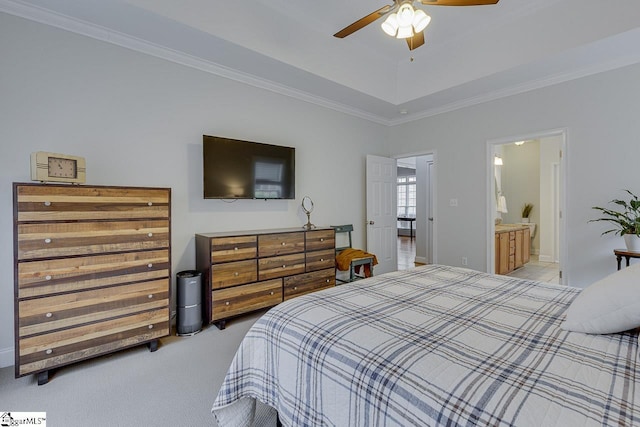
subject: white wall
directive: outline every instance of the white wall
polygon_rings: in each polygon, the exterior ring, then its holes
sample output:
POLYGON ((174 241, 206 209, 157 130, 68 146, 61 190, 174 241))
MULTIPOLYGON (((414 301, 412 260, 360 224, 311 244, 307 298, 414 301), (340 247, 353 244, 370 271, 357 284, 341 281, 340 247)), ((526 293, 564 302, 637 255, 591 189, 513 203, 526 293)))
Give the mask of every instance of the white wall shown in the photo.
POLYGON ((462 257, 467 257, 471 268, 486 271, 487 249, 487 177, 486 162, 488 141, 505 140, 516 136, 563 128, 567 129, 566 170, 567 204, 564 214, 568 250, 564 272, 572 286, 583 287, 616 270, 616 265, 612 250, 622 244, 621 239, 614 236, 600 236, 604 226, 587 222, 596 215, 591 206, 601 206, 613 198, 626 196, 619 190, 627 188, 640 193, 640 169, 637 164, 640 153, 640 121, 637 116, 640 109, 640 65, 636 64, 615 70, 493 101, 394 127, 394 145, 389 147, 389 155, 437 148, 437 235, 438 263, 460 265, 462 257), (458 198, 458 207, 451 207, 449 200, 458 198))
MULTIPOLYGON (((301 226, 307 221, 298 204, 306 194, 314 200, 313 223, 320 225, 343 223, 364 224, 365 154, 383 154, 383 145, 388 129, 376 124, 105 43, 0 13, 0 241, 5 242, 0 247, 0 366, 13 365, 13 233, 12 182, 29 182, 29 153, 40 150, 85 156, 87 163, 87 184, 171 187, 172 191, 172 241, 173 273, 195 267, 194 234, 198 232, 301 226), (232 203, 202 199, 201 143, 203 134, 217 135, 296 147, 296 201, 239 201, 232 203)), ((354 244, 364 246, 364 227, 355 227, 354 244)))
MULTIPOLYGON (((364 224, 364 158, 365 154, 394 155, 436 151, 437 261, 443 264, 460 265, 461 257, 467 257, 471 268, 485 271, 487 255, 486 142, 558 128, 567 128, 567 206, 565 217, 569 250, 565 270, 570 285, 585 286, 616 270, 612 250, 622 244, 616 236, 599 236, 604 227, 587 221, 595 216, 590 206, 603 205, 615 197, 623 197, 623 187, 640 194, 639 154, 640 65, 631 66, 389 128, 141 54, 0 13, 0 239, 5 243, 0 248, 0 367, 13 362, 13 230, 11 183, 29 181, 29 156, 32 151, 47 150, 87 157, 87 184, 164 186, 172 188, 173 203, 172 214, 173 272, 194 267, 194 232, 294 226, 306 223, 297 203, 308 193, 316 204, 312 219, 315 224, 347 223, 364 224), (201 198, 201 134, 211 134, 295 146, 297 150, 297 201, 240 201, 230 204, 201 198), (457 208, 448 205, 451 198, 459 199, 457 208)), ((356 229, 354 244, 364 245, 363 229, 356 229)))

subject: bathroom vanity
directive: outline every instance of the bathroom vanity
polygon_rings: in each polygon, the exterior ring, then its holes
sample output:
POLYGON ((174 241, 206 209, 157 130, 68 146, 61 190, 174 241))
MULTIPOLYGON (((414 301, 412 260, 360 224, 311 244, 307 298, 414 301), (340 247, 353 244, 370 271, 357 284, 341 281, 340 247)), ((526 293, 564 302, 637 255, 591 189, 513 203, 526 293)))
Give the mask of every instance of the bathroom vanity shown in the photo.
POLYGON ((528 225, 512 224, 501 224, 495 226, 495 274, 507 274, 527 263, 530 259, 531 237, 531 232, 528 225))

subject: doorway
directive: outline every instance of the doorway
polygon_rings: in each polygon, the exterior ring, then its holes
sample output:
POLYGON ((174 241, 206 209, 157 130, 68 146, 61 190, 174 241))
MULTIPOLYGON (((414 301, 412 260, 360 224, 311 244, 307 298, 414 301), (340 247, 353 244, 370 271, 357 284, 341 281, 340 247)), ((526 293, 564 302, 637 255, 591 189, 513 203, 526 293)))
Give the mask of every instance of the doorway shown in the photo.
POLYGON ((398 243, 397 247, 398 255, 398 271, 418 265, 434 263, 434 179, 435 175, 434 158, 434 152, 409 156, 397 157, 397 215, 398 243))
POLYGON ((566 139, 563 129, 494 141, 489 141, 487 168, 488 184, 487 188, 488 224, 487 245, 488 249, 487 262, 487 271, 496 272, 496 256, 495 233, 513 225, 521 227, 525 225, 529 228, 531 237, 530 251, 531 255, 530 262, 508 273, 513 276, 566 284, 568 279, 562 269, 565 258, 564 227, 562 218, 566 197, 564 172, 566 168, 566 139), (528 219, 522 219, 522 210, 525 204, 534 205, 528 219))

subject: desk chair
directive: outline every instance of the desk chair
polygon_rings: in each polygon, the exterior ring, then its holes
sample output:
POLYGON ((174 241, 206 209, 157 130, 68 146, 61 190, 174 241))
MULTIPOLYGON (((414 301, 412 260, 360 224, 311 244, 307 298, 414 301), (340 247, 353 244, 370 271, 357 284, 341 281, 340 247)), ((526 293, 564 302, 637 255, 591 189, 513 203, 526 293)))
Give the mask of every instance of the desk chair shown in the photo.
MULTIPOLYGON (((373 275, 373 267, 377 262, 375 255, 367 253, 361 250, 353 249, 351 232, 353 231, 353 224, 330 226, 335 230, 336 236, 336 268, 344 271, 349 270, 349 279, 347 280, 336 278, 337 282, 346 283, 350 282, 367 277, 367 269, 370 275, 373 275), (339 234, 348 233, 348 245, 340 245, 339 234), (359 269, 361 273, 356 272, 359 269)), ((343 235, 342 241, 346 240, 343 235)))

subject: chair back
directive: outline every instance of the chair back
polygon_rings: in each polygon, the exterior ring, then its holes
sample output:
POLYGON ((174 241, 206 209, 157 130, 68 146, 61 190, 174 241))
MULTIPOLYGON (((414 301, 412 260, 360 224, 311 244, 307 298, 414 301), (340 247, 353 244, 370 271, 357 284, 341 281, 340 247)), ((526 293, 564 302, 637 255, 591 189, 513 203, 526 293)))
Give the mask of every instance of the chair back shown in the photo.
POLYGON ((335 230, 336 236, 336 254, 348 248, 352 248, 352 237, 351 233, 353 230, 353 224, 347 224, 345 225, 330 226, 335 230), (338 246, 339 243, 340 245, 338 233, 348 233, 348 246, 343 246, 345 245, 338 246))

